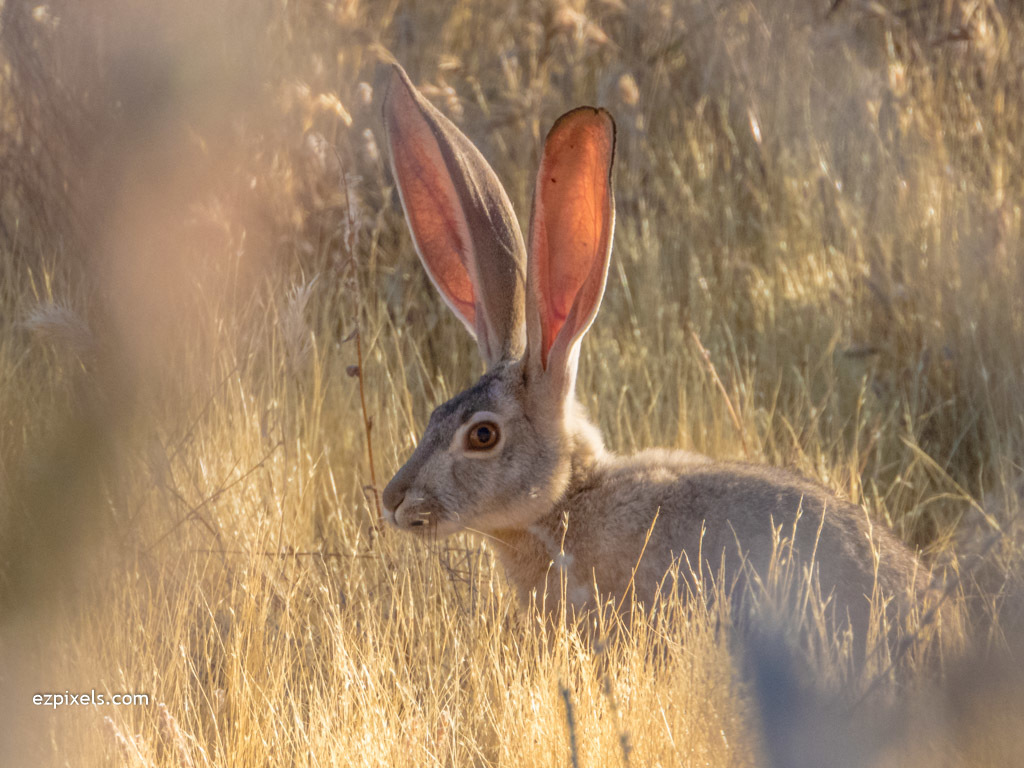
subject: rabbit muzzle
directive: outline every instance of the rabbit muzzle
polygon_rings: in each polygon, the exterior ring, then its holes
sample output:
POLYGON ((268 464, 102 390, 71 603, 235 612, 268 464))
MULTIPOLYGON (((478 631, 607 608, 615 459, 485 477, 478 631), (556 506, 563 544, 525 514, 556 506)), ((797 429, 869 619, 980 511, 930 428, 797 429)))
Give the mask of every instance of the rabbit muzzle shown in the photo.
POLYGON ((401 471, 386 487, 382 495, 384 520, 402 530, 417 533, 423 533, 436 528, 441 511, 438 505, 422 494, 407 486, 402 480, 401 471))

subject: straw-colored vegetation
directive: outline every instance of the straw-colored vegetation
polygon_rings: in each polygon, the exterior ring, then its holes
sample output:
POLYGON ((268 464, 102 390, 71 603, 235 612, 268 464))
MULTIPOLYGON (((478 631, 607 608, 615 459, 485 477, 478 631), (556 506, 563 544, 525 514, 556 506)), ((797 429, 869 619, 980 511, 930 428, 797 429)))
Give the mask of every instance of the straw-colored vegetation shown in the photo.
POLYGON ((1018 510, 1024 460, 1024 15, 1011 0, 927 3, 778 0, 173 2, 3 0, 0 12, 0 753, 2 765, 216 766, 1017 765, 1024 763, 1018 510), (617 225, 607 298, 583 349, 578 392, 616 450, 662 445, 791 467, 864 504, 877 524, 890 526, 945 577, 946 606, 968 617, 967 630, 923 614, 917 641, 890 668, 885 652, 858 670, 840 639, 816 636, 813 615, 758 642, 739 642, 721 589, 591 639, 520 610, 485 544, 462 536, 427 545, 378 526, 377 492, 409 453, 432 408, 480 373, 475 347, 432 290, 415 257, 383 154, 377 80, 390 57, 484 150, 525 220, 541 139, 554 118, 577 103, 603 103, 618 118, 617 225), (35 707, 33 693, 148 693, 148 705, 35 707))

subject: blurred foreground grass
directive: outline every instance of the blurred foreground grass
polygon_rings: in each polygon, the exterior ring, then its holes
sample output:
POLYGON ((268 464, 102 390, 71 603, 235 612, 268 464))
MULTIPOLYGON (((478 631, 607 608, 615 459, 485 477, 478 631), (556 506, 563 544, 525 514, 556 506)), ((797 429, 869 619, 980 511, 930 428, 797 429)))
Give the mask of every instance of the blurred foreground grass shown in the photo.
POLYGON ((896 4, 773 2, 415 2, 3 3, 0 7, 0 715, 4 765, 569 765, 571 728, 579 765, 1020 765, 1024 693, 1011 658, 1019 660, 1019 506, 1024 443, 1024 266, 1021 235, 1024 182, 1024 16, 1012 2, 896 4), (409 452, 431 409, 480 372, 475 350, 417 265, 382 153, 377 74, 392 55, 486 153, 524 217, 543 133, 558 114, 579 103, 603 103, 617 116, 617 229, 607 298, 584 348, 578 391, 616 450, 665 445, 792 467, 857 500, 950 573, 973 631, 946 637, 940 659, 890 676, 877 664, 858 675, 826 640, 807 653, 774 700, 756 687, 736 654, 723 601, 672 606, 661 619, 635 625, 627 641, 591 648, 519 611, 484 545, 463 538, 427 546, 378 529, 359 385, 363 384, 379 488, 409 452), (41 708, 30 705, 33 693, 95 690, 149 693, 149 706, 41 708), (739 416, 740 435, 692 335, 705 347, 739 416), (882 674, 865 705, 852 704, 882 674))

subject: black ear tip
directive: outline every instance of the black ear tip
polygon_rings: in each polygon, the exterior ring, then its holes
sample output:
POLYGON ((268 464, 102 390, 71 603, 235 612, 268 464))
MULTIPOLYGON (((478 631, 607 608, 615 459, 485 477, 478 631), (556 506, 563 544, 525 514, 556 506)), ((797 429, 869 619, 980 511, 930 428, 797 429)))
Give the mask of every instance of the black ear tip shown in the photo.
POLYGON ((617 126, 613 114, 607 109, 603 107, 587 107, 592 110, 594 114, 604 119, 608 122, 611 131, 613 142, 617 132, 617 126))
POLYGON ((610 111, 603 107, 598 107, 587 105, 574 108, 563 114, 555 121, 550 130, 548 135, 554 134, 560 125, 582 115, 591 116, 599 116, 607 121, 611 133, 613 146, 614 145, 617 129, 614 117, 610 111))

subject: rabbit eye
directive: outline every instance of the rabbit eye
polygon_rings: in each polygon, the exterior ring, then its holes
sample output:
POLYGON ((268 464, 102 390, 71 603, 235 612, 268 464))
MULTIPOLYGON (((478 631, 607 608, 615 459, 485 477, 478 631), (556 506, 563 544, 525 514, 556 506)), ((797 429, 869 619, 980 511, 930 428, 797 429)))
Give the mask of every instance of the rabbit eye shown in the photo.
POLYGON ((493 448, 497 445, 500 435, 499 428, 494 422, 484 421, 476 424, 469 429, 467 433, 467 447, 469 450, 480 451, 488 450, 493 448))

